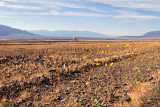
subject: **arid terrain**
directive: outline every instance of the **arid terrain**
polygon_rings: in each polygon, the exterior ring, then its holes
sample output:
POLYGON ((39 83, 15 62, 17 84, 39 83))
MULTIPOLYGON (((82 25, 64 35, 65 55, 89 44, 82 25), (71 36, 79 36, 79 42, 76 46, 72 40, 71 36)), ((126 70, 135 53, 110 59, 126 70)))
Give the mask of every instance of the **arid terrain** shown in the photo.
POLYGON ((9 44, 1 43, 0 48, 0 107, 69 107, 160 107, 160 41, 144 41, 135 42, 137 41, 123 42, 111 42, 76 42, 66 43, 34 44, 9 44))

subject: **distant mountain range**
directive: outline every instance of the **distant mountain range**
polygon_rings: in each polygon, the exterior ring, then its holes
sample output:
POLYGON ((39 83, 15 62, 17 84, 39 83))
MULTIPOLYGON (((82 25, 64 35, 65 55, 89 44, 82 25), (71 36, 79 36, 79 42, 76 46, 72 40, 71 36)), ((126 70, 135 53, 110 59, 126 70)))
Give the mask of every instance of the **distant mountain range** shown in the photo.
POLYGON ((7 26, 1 25, 0 26, 0 36, 7 36, 13 34, 23 34, 34 35, 32 33, 18 29, 12 28, 7 26))
POLYGON ((73 36, 75 36, 81 38, 110 38, 114 36, 112 36, 106 35, 94 32, 86 31, 73 31, 59 30, 55 31, 39 30, 34 30, 26 31, 14 28, 9 27, 4 25, 0 25, 0 39, 30 39, 45 38, 73 38, 73 36))
POLYGON ((152 32, 148 32, 143 35, 139 36, 121 36, 117 38, 128 39, 160 39, 160 31, 150 31, 152 32))
POLYGON ((149 32, 143 35, 143 37, 160 37, 160 31, 153 31, 149 32))
POLYGON ((141 36, 122 36, 118 37, 116 36, 106 35, 94 32, 88 31, 73 31, 59 30, 55 31, 39 30, 33 30, 27 31, 14 28, 9 27, 4 25, 0 25, 0 39, 31 39, 48 38, 73 38, 71 37, 75 36, 79 38, 113 38, 130 39, 155 39, 153 38, 158 39, 160 39, 160 31, 152 31, 145 34, 141 36))
POLYGON ((8 27, 10 26, 0 25, 0 38, 3 39, 27 39, 41 37, 27 31, 22 30, 14 28, 8 27))
POLYGON ((29 32, 40 35, 51 37, 67 38, 73 38, 71 37, 75 36, 79 38, 110 38, 114 36, 112 36, 106 35, 94 32, 88 31, 72 31, 60 30, 54 31, 40 30, 30 30, 29 32))

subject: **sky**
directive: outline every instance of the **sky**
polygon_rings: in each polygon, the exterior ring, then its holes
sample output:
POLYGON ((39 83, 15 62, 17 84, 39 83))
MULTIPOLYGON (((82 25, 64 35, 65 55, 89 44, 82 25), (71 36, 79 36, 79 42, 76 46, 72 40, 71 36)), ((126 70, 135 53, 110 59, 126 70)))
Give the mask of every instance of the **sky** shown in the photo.
POLYGON ((84 30, 96 32, 108 35, 129 36, 135 36, 142 35, 147 32, 152 31, 160 30, 160 0, 0 0, 0 24, 1 24, 24 30, 49 30, 53 31, 58 30, 73 30, 82 31, 84 30))

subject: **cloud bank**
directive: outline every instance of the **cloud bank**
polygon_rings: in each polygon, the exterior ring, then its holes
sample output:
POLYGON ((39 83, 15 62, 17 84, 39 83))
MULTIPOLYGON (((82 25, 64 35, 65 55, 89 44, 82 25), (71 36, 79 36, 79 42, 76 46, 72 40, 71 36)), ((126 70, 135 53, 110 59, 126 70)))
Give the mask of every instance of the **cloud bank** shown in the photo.
POLYGON ((139 20, 146 19, 146 20, 153 19, 159 19, 160 17, 159 13, 160 11, 160 1, 156 0, 1 0, 0 3, 0 14, 3 15, 25 15, 59 15, 72 16, 91 17, 105 17, 118 18, 123 19, 121 18, 134 19, 141 19, 139 20))

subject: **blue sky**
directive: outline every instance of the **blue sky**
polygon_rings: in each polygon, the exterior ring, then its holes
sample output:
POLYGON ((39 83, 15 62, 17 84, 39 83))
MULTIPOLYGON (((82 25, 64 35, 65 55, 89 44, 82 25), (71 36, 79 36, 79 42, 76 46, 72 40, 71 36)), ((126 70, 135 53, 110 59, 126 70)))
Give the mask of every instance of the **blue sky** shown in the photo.
POLYGON ((141 35, 149 31, 160 30, 160 0, 0 0, 0 24, 7 25, 12 27, 19 28, 25 30, 81 30, 79 31, 85 30, 97 32, 102 33, 108 35, 130 35, 132 36, 137 35, 141 35))

